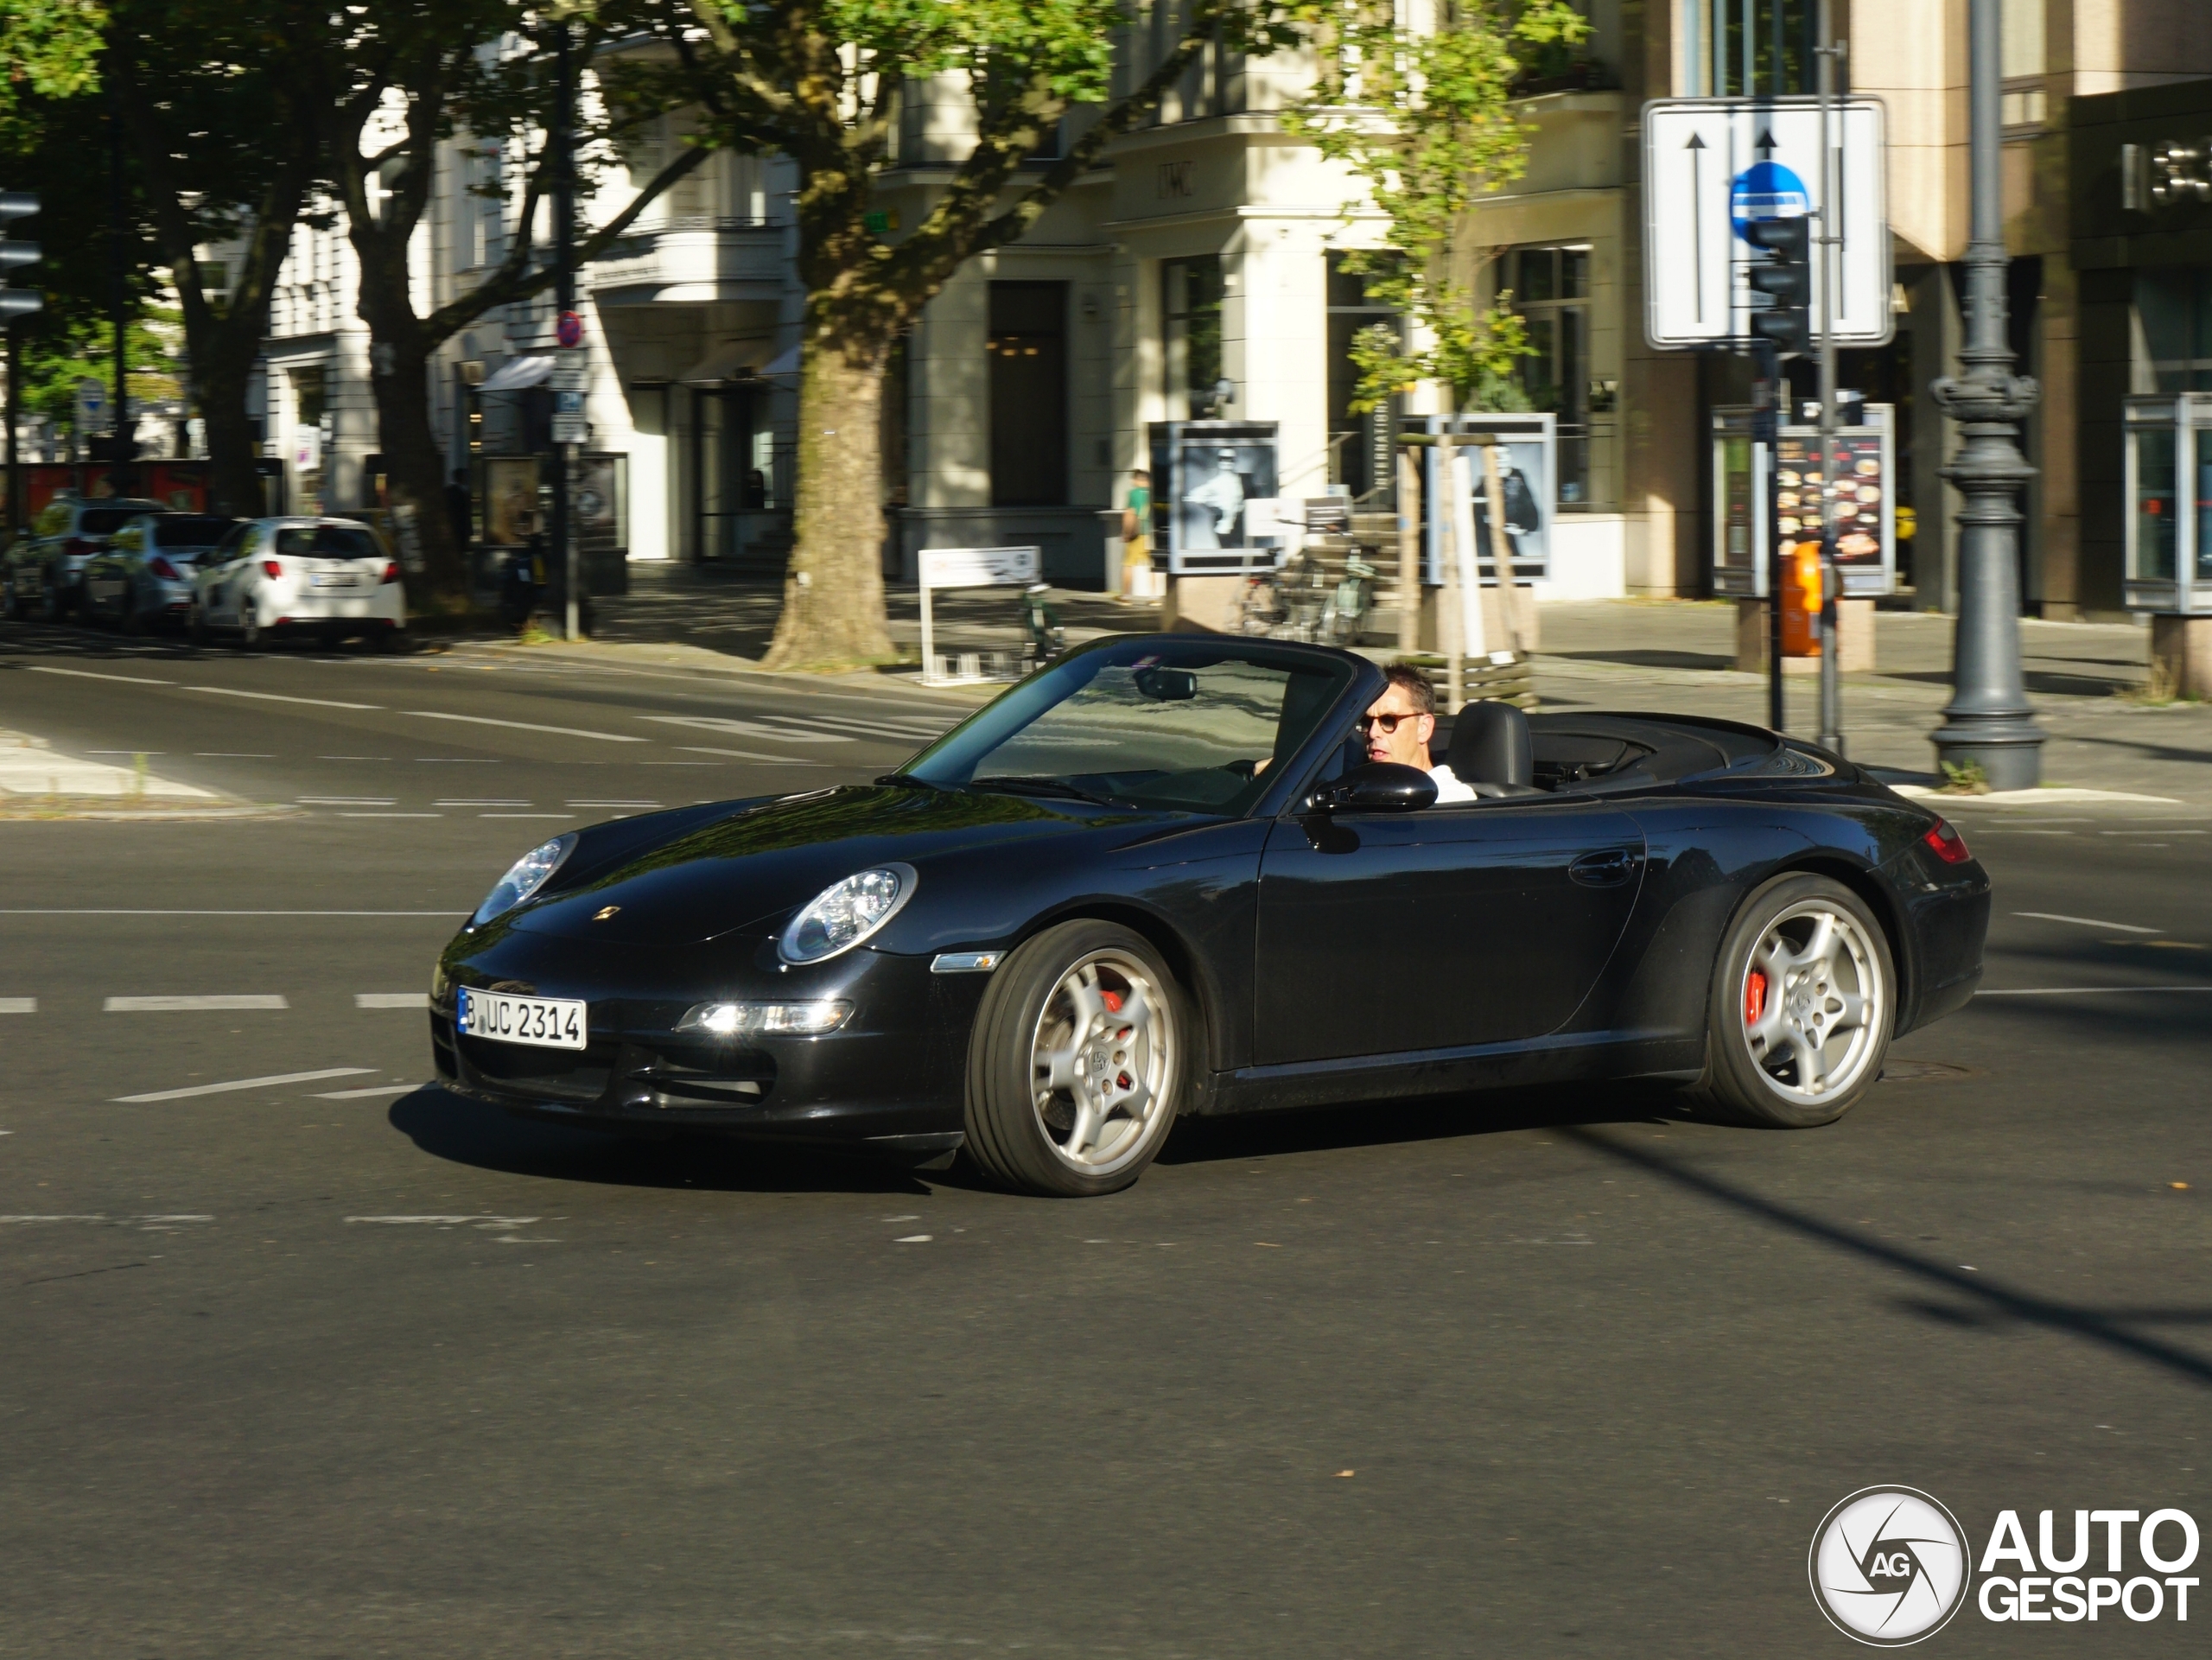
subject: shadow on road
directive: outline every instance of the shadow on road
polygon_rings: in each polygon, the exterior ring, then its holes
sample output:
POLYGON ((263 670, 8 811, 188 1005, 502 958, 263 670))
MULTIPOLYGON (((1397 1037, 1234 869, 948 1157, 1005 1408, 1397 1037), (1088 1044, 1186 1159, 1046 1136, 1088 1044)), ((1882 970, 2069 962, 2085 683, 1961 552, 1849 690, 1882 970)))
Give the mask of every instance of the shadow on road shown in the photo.
POLYGON ((428 1085, 397 1101, 387 1116, 391 1124, 432 1157, 476 1167, 540 1179, 638 1187, 749 1193, 840 1193, 923 1195, 929 1186, 894 1160, 805 1146, 739 1141, 692 1132, 649 1139, 518 1116, 428 1085))
POLYGON ((1584 1147, 1769 1226, 1861 1262, 1908 1275, 1924 1289, 1948 1296, 1903 1296, 1897 1306, 1922 1318, 1962 1329, 1995 1331, 2023 1326, 2062 1332, 2137 1358, 2198 1386, 2212 1386, 2212 1359, 2130 1328, 2141 1326, 2212 1324, 2212 1307, 2095 1308, 2010 1287, 1988 1273, 1967 1271, 1842 1228, 1789 1205, 1697 1168, 1677 1157, 1622 1142, 1595 1128, 1568 1124, 1563 1132, 1584 1147))

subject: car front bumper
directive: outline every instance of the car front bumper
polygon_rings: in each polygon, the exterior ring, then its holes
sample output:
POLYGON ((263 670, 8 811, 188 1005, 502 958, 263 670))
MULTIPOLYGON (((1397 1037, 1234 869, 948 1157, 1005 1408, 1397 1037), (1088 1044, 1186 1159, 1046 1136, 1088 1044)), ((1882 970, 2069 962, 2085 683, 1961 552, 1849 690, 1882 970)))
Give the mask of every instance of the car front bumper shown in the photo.
POLYGON ((784 970, 768 942, 753 938, 675 947, 601 946, 493 925, 448 947, 430 1006, 433 1059, 440 1079, 450 1091, 531 1116, 622 1129, 700 1129, 758 1138, 878 1144, 894 1151, 930 1152, 958 1145, 968 1037, 987 976, 931 974, 929 959, 889 956, 862 947, 815 967, 784 970), (454 985, 586 1002, 588 1043, 581 1052, 503 1042, 455 1033, 454 985), (823 999, 849 1001, 853 1012, 839 1030, 822 1036, 758 1035, 724 1040, 674 1030, 690 1007, 710 1001, 794 1002, 823 999))

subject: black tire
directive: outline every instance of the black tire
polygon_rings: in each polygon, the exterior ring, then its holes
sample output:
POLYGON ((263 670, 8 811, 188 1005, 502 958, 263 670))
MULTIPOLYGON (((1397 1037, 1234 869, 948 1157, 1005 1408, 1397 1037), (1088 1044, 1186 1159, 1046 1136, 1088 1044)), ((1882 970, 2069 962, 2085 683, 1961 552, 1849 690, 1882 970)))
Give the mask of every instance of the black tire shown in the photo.
POLYGON ((57 625, 65 620, 68 609, 67 601, 58 588, 49 578, 42 582, 38 616, 41 622, 57 625))
POLYGON ((386 627, 377 632, 372 641, 374 649, 380 653, 389 655, 403 654, 410 649, 411 642, 403 627, 386 627))
POLYGON ((135 584, 126 585, 122 596, 121 607, 117 619, 118 631, 125 636, 142 636, 146 631, 146 620, 140 609, 135 584))
POLYGON ((1859 1102, 1879 1077, 1896 1016, 1897 982, 1891 950, 1885 930, 1867 905, 1842 883, 1802 872, 1772 879, 1743 901, 1724 938, 1709 988, 1707 1063, 1694 1092, 1728 1118, 1761 1127, 1802 1129, 1833 1123, 1859 1102))
POLYGON ((210 643, 211 636, 200 601, 195 594, 188 605, 185 624, 185 631, 188 642, 196 648, 206 648, 210 643))
POLYGON ((1086 1197, 1114 1193, 1132 1184, 1159 1153, 1204 1064, 1203 1035, 1196 1008, 1153 945, 1128 928, 1096 919, 1078 919, 1049 928, 1017 948, 991 977, 970 1035, 966 1095, 966 1150, 988 1175, 1013 1190, 1040 1196, 1086 1197), (1055 1044, 1080 1086, 1039 1089, 1039 1046, 1055 1044), (1132 1026, 1117 1021, 1141 993, 1147 1012, 1132 1026), (1089 1113, 1090 1139, 1076 1142, 1089 1113))
POLYGON ((248 596, 241 596, 234 644, 240 651, 254 651, 261 649, 266 642, 265 632, 258 622, 258 606, 248 596))

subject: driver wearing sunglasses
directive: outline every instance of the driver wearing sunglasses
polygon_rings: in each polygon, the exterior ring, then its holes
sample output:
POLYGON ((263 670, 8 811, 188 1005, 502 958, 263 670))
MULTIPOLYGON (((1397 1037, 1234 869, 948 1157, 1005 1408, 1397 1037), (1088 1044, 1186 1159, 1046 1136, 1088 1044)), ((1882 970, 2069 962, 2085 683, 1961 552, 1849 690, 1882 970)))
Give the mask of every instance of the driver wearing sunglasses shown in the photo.
POLYGON ((1473 788, 1456 778, 1449 766, 1433 764, 1428 744, 1434 732, 1436 703, 1433 684, 1419 668, 1396 664, 1387 670, 1387 687, 1357 724, 1370 760, 1416 766, 1427 773, 1435 782, 1437 804, 1477 799, 1473 788))

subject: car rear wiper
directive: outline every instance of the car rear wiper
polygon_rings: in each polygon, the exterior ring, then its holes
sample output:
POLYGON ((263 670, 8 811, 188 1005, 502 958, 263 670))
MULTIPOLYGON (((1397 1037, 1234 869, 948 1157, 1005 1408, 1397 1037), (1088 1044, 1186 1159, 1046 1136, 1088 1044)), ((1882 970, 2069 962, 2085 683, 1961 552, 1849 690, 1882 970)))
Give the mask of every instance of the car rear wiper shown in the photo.
POLYGON ((1073 799, 1104 805, 1116 805, 1111 798, 1081 788, 1061 779, 1041 775, 1005 775, 970 780, 969 787, 983 790, 1001 790, 1013 793, 1073 799))

